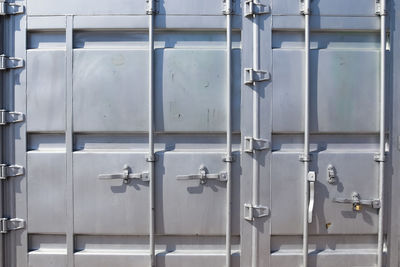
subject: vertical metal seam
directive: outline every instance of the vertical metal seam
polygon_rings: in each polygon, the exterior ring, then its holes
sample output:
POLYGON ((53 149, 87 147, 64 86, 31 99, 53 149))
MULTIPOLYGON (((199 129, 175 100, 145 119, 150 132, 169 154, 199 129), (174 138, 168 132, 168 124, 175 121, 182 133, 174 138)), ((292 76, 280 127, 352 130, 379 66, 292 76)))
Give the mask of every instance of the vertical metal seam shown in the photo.
POLYGON ((304 175, 303 180, 304 185, 303 194, 303 267, 308 267, 308 216, 309 194, 309 184, 308 180, 310 148, 309 139, 309 119, 310 115, 309 108, 310 82, 309 83, 310 75, 310 69, 309 65, 310 53, 310 0, 304 0, 304 35, 305 39, 304 56, 305 56, 304 61, 305 74, 304 87, 304 148, 303 156, 304 162, 304 175))
MULTIPOLYGON (((0 216, 2 217, 4 216, 5 196, 5 190, 4 181, 0 181, 0 216)), ((0 235, 0 267, 4 267, 5 265, 5 252, 6 254, 5 247, 6 249, 4 235, 0 235)), ((4 28, 5 27, 4 18, 0 18, 0 23, 1 43, 1 49, 0 54, 4 54, 5 39, 5 35, 4 28)), ((4 127, 1 127, 0 132, 0 136, 1 140, 0 147, 1 151, 0 156, 1 163, 5 162, 3 161, 5 157, 4 152, 5 151, 4 136, 3 132, 4 127)), ((1 93, 0 91, 1 95, 0 97, 1 101, 1 107, 3 110, 4 104, 4 72, 1 72, 1 93)))
POLYGON ((385 201, 384 196, 385 184, 384 180, 385 164, 385 111, 386 107, 385 103, 386 68, 386 6, 386 0, 381 0, 380 5, 380 19, 381 27, 380 31, 381 36, 380 40, 381 44, 380 51, 380 140, 379 155, 380 159, 379 164, 379 192, 380 206, 378 218, 378 230, 377 267, 383 267, 383 254, 384 232, 384 217, 385 201))
POLYGON ((232 0, 227 0, 226 16, 227 28, 226 36, 227 38, 226 42, 227 42, 226 52, 227 84, 226 88, 227 90, 227 128, 226 132, 227 142, 227 153, 226 157, 227 171, 227 177, 226 200, 226 262, 225 267, 231 267, 231 209, 232 181, 232 113, 231 115, 232 109, 232 53, 232 17, 231 13, 232 7, 232 0))
POLYGON ((66 163, 67 205, 67 231, 66 235, 67 249, 67 267, 74 267, 74 192, 73 169, 73 20, 74 18, 71 14, 66 17, 66 88, 66 129, 65 134, 66 156, 66 163))
POLYGON ((154 15, 155 11, 154 6, 155 0, 149 0, 149 9, 147 13, 149 20, 149 52, 148 75, 149 97, 148 101, 149 107, 149 135, 148 133, 149 141, 149 153, 148 157, 149 167, 149 208, 150 206, 149 215, 149 243, 150 263, 150 267, 156 267, 155 248, 155 203, 154 205, 155 197, 155 178, 154 171, 155 167, 154 140, 154 15))
MULTIPOLYGON (((258 159, 259 153, 256 149, 253 153, 253 170, 252 193, 252 203, 253 207, 259 206, 259 168, 258 159)), ((256 81, 253 84, 253 138, 259 139, 260 134, 259 119, 259 108, 260 103, 259 99, 258 86, 256 81)), ((253 14, 253 68, 256 72, 260 69, 259 54, 259 33, 258 16, 255 14, 253 14)), ((256 225, 253 220, 252 229, 252 267, 258 267, 258 230, 256 225)))

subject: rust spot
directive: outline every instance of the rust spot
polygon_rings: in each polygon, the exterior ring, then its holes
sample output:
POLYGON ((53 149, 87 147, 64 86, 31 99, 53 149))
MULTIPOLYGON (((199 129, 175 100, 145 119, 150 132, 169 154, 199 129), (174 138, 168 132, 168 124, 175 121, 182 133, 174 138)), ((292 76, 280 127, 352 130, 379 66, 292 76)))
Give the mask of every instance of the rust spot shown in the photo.
POLYGON ((327 223, 326 224, 326 229, 330 229, 329 228, 332 224, 333 223, 329 222, 327 223))

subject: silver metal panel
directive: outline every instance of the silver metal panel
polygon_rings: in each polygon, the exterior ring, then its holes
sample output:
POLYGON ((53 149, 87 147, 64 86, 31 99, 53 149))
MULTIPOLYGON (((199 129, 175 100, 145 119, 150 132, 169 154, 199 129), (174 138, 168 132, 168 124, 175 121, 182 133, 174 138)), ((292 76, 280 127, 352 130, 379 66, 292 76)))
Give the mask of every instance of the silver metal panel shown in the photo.
POLYGON ((29 50, 27 56, 27 78, 29 81, 27 91, 27 125, 28 131, 64 131, 65 127, 65 105, 63 104, 65 100, 65 87, 66 83, 65 74, 65 51, 61 50, 40 50, 29 50))
POLYGON ((29 263, 29 267, 66 267, 66 255, 60 255, 52 253, 41 253, 31 252, 33 253, 29 253, 29 258, 28 256, 29 263))
POLYGON ((81 50, 79 49, 74 51, 74 77, 73 81, 74 85, 73 89, 74 113, 74 130, 78 132, 111 132, 146 131, 147 127, 147 94, 145 88, 147 88, 147 80, 143 78, 147 76, 147 55, 146 51, 140 50, 81 50))
POLYGON ((100 180, 97 175, 112 173, 121 173, 124 165, 125 164, 129 165, 134 173, 139 173, 147 170, 147 166, 144 153, 100 153, 76 152, 73 156, 74 171, 73 175, 74 179, 74 229, 75 233, 93 234, 107 234, 126 235, 133 234, 146 235, 148 232, 148 183, 140 181, 133 181, 129 184, 124 184, 122 180, 100 180))
MULTIPOLYGON (((158 50, 156 56, 156 130, 170 132, 223 132, 226 127, 226 90, 224 84, 226 80, 225 56, 226 52, 222 50, 197 49, 166 49, 162 50, 158 50)), ((235 79, 233 90, 234 90, 233 104, 238 106, 240 99, 239 79, 235 79)), ((234 130, 239 131, 240 109, 235 109, 233 113, 234 123, 234 130)), ((234 62, 239 64, 240 60, 239 50, 234 55, 234 62)), ((240 76, 240 69, 235 66, 233 75, 240 76)))
MULTIPOLYGON (((334 1, 328 0, 321 0, 317 1, 311 1, 311 9, 313 15, 319 15, 342 16, 375 16, 375 2, 368 0, 338 0, 334 1)), ((273 6, 272 10, 273 14, 286 15, 300 15, 299 3, 300 4, 299 0, 273 0, 273 6)))
POLYGON ((27 161, 30 167, 27 174, 28 180, 28 218, 29 224, 28 228, 30 233, 65 233, 66 229, 66 211, 65 192, 66 188, 65 177, 65 153, 33 152, 29 152, 27 161))
MULTIPOLYGON (((110 2, 101 2, 92 0, 86 1, 72 0, 67 2, 60 0, 56 1, 46 0, 30 0, 29 2, 28 15, 65 15, 69 14, 76 15, 126 15, 130 14, 139 15, 146 15, 146 1, 137 1, 121 0, 110 2)), ((161 14, 178 15, 222 15, 223 5, 223 1, 207 0, 200 1, 194 0, 190 0, 183 2, 179 0, 163 0, 157 2, 159 13, 161 14)), ((239 1, 235 1, 235 10, 239 13, 239 1)))
POLYGON ((73 0, 67 1, 59 0, 55 1, 51 0, 29 0, 27 11, 28 15, 65 15, 69 14, 78 15, 96 15, 105 14, 109 15, 130 14, 145 14, 146 6, 146 1, 141 1, 119 0, 111 2, 105 1, 87 0, 89 1, 73 0))
MULTIPOLYGON (((224 182, 210 180, 205 185, 201 185, 199 180, 177 180, 176 176, 181 175, 197 174, 201 165, 205 165, 210 173, 218 173, 226 171, 226 165, 222 160, 225 153, 205 152, 199 152, 195 153, 185 152, 167 152, 164 154, 159 154, 159 159, 156 169, 157 178, 156 189, 156 232, 160 234, 171 235, 224 235, 225 231, 225 218, 224 213, 226 205, 225 201, 226 187, 226 183, 224 182)), ((233 234, 238 234, 239 230, 239 199, 235 198, 232 205, 233 209, 232 220, 232 230, 233 234)), ((238 166, 234 163, 233 172, 233 195, 238 194, 240 188, 239 177, 237 172, 238 166)))
MULTIPOLYGON (((374 153, 327 150, 322 152, 312 154, 313 161, 317 175, 314 220, 310 227, 310 234, 377 234, 377 214, 375 209, 365 207, 360 213, 354 212, 351 204, 339 204, 332 201, 334 197, 350 197, 353 192, 357 192, 365 199, 377 199, 377 182, 378 166, 373 159, 374 153), (329 184, 327 180, 327 168, 330 163, 336 168, 338 180, 336 185, 329 184)), ((272 197, 271 230, 273 235, 300 235, 302 231, 302 192, 296 189, 301 187, 303 180, 298 178, 302 175, 302 164, 299 160, 300 151, 296 152, 274 152, 272 159, 272 197), (286 169, 285 166, 292 166, 286 169)))
MULTIPOLYGON (((356 51, 334 48, 330 49, 312 50, 310 59, 312 68, 311 77, 311 131, 323 133, 333 132, 340 133, 365 133, 378 131, 378 92, 377 87, 379 82, 378 69, 379 55, 377 51, 364 49, 356 51), (357 80, 353 77, 363 77, 357 80)), ((274 49, 273 56, 274 60, 273 71, 274 80, 273 91, 273 132, 301 132, 303 128, 303 106, 299 99, 303 99, 303 90, 302 85, 303 77, 302 62, 303 54, 301 50, 290 48, 274 49)))

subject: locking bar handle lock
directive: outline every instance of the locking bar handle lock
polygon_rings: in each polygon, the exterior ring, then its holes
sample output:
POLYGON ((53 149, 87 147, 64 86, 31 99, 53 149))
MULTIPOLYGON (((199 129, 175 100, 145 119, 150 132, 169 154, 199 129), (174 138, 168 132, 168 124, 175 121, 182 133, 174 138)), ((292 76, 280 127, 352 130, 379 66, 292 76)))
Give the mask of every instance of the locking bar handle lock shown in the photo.
POLYGON ((351 198, 333 198, 333 202, 337 203, 352 204, 353 206, 353 210, 356 211, 360 211, 362 210, 362 206, 368 206, 375 209, 379 209, 380 207, 380 200, 378 199, 371 199, 369 200, 361 199, 360 194, 354 191, 351 198))
POLYGON ((221 182, 227 182, 227 172, 223 172, 212 174, 210 174, 206 166, 202 165, 199 169, 199 174, 179 175, 176 176, 177 180, 200 180, 200 184, 204 185, 205 184, 206 184, 208 180, 217 180, 221 182))
POLYGON ((129 184, 129 182, 133 179, 138 179, 148 183, 149 179, 149 174, 148 172, 136 173, 131 173, 131 169, 126 163, 123 168, 123 172, 122 173, 108 174, 101 174, 97 177, 101 180, 109 180, 122 179, 124 184, 129 184))
POLYGON ((307 180, 308 180, 310 190, 309 191, 309 196, 308 215, 308 223, 312 223, 313 217, 313 213, 315 202, 315 187, 316 177, 316 173, 312 171, 311 170, 308 174, 307 180))

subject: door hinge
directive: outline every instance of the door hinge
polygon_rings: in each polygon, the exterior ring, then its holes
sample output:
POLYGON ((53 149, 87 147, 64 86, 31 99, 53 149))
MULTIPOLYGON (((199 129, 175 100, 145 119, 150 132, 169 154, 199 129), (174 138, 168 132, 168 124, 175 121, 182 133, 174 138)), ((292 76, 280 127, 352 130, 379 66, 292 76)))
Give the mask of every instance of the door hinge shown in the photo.
POLYGON ((8 218, 0 218, 0 232, 1 234, 5 234, 9 232, 10 231, 22 229, 26 228, 25 227, 25 220, 17 218, 10 219, 8 218))
POLYGON ((24 114, 19 112, 12 112, 5 110, 0 110, 0 126, 4 126, 11 123, 23 122, 24 120, 24 114))
POLYGON ((4 55, 0 55, 0 70, 5 70, 9 69, 20 68, 24 66, 24 62, 22 58, 9 57, 3 54, 4 55))
POLYGON ((158 14, 157 4, 158 0, 146 0, 147 5, 146 9, 146 13, 147 15, 151 15, 158 14))
POLYGON ((254 153, 254 151, 259 151, 266 150, 270 148, 270 141, 266 139, 255 138, 251 137, 245 137, 245 147, 244 151, 248 153, 254 153))
POLYGON ((0 180, 6 180, 8 177, 12 177, 24 175, 24 168, 21 166, 16 165, 12 165, 0 164, 0 180))
POLYGON ((24 13, 24 7, 22 4, 5 2, 0 2, 0 14, 1 16, 10 15, 20 14, 24 13))
POLYGON ((264 206, 254 206, 251 204, 244 204, 244 219, 248 221, 254 221, 255 219, 269 216, 270 212, 269 208, 264 206))
POLYGON ((270 74, 269 72, 260 70, 255 70, 252 68, 245 68, 244 71, 244 80, 245 85, 251 85, 257 82, 261 82, 270 80, 271 79, 270 74))
POLYGON ((263 4, 259 3, 258 0, 246 0, 244 6, 244 13, 245 17, 247 17, 255 15, 269 14, 271 12, 270 7, 270 6, 263 4))

